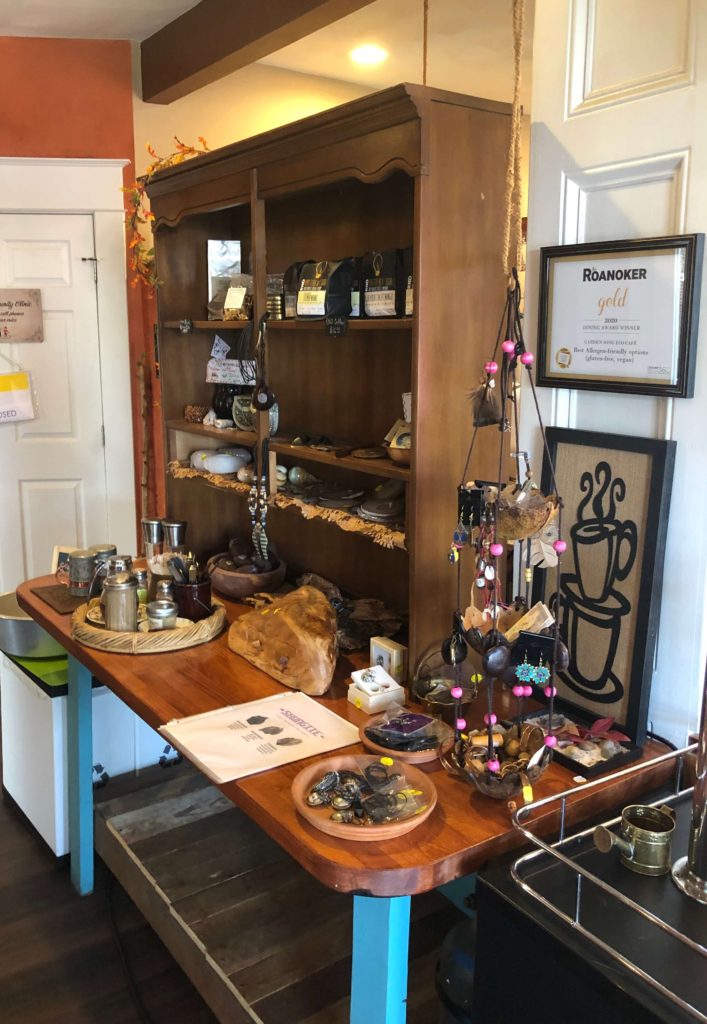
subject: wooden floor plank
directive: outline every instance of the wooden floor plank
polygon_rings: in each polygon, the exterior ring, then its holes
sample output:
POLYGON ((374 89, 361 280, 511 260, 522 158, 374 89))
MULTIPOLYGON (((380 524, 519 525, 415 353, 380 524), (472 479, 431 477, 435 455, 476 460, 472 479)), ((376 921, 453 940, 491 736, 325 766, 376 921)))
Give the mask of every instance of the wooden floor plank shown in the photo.
MULTIPOLYGON (((162 831, 203 819, 232 808, 231 802, 214 787, 208 786, 165 799, 145 807, 110 816, 113 827, 124 839, 128 844, 156 835, 162 831)), ((149 789, 142 792, 149 793, 149 789)))
POLYGON ((260 831, 254 823, 241 812, 232 806, 211 815, 185 824, 174 823, 155 835, 132 841, 130 845, 134 852, 141 858, 172 852, 177 852, 193 844, 199 842, 206 836, 218 834, 243 836, 250 834, 254 835, 260 831))
POLYGON ((290 858, 278 852, 280 857, 272 863, 261 861, 253 870, 247 870, 236 876, 222 881, 219 885, 210 886, 174 902, 174 909, 188 924, 192 925, 229 910, 237 904, 267 892, 275 896, 280 886, 289 883, 300 876, 301 868, 290 858))
POLYGON ((117 779, 115 788, 119 795, 113 797, 113 779, 109 782, 105 788, 97 790, 95 796, 95 810, 105 818, 111 818, 122 813, 139 810, 145 807, 151 806, 162 800, 188 793, 193 793, 210 787, 210 783, 191 766, 188 771, 183 771, 173 775, 166 769, 163 779, 156 778, 149 786, 140 785, 134 790, 125 788, 117 779))

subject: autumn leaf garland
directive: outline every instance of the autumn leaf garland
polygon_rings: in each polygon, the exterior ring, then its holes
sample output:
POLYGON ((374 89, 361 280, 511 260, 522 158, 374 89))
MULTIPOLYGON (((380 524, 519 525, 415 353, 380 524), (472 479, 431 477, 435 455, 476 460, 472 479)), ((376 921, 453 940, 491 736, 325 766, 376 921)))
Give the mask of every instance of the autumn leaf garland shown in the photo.
POLYGON ((154 214, 146 207, 147 197, 147 186, 152 178, 157 172, 209 152, 209 148, 204 138, 198 137, 199 148, 187 145, 174 136, 175 150, 166 157, 160 157, 149 143, 145 145, 152 161, 148 166, 144 175, 137 179, 131 184, 122 188, 127 198, 125 219, 130 268, 132 273, 131 284, 134 288, 140 281, 152 290, 161 284, 156 275, 154 246, 149 244, 146 237, 148 227, 151 236, 154 214))

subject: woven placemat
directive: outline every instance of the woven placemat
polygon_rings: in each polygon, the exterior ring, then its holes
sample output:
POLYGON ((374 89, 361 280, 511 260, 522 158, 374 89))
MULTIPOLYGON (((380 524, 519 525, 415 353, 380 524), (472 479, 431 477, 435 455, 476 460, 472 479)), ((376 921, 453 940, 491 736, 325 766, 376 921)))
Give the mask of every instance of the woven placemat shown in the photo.
POLYGON ((85 603, 85 597, 77 597, 69 593, 66 586, 59 584, 55 584, 34 588, 30 588, 32 593, 35 594, 48 604, 56 611, 61 614, 72 614, 81 604, 85 603))

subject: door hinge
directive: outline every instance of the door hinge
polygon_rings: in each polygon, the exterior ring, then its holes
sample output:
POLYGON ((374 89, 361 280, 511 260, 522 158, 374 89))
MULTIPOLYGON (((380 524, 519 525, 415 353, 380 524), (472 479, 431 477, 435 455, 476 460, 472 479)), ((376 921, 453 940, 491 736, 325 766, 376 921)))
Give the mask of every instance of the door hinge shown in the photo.
POLYGON ((101 428, 101 436, 102 446, 105 447, 106 443, 105 431, 105 427, 102 423, 101 428))
POLYGON ((98 284, 97 283, 97 268, 98 258, 94 256, 95 257, 81 257, 81 262, 89 262, 93 264, 94 283, 98 284))

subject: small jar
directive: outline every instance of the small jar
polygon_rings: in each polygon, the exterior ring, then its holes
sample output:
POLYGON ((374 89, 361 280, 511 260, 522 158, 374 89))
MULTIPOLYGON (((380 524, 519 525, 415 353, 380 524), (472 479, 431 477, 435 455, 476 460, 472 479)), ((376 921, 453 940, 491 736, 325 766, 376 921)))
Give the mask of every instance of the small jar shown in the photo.
POLYGON ((177 624, 178 610, 175 602, 166 600, 156 600, 147 604, 147 613, 149 630, 152 631, 175 628, 177 624))
POLYGON ((155 589, 155 601, 174 601, 174 586, 171 578, 161 578, 156 582, 155 589))
POLYGON ((138 582, 138 602, 142 605, 146 605, 147 601, 148 576, 146 569, 139 568, 132 571, 138 582))

